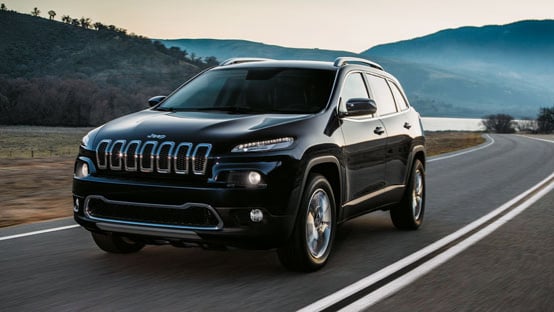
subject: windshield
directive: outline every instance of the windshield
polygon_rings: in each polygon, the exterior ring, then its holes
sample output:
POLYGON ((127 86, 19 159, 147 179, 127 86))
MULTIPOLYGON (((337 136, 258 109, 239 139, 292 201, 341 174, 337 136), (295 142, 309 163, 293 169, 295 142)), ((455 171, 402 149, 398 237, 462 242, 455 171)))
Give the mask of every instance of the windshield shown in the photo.
POLYGON ((174 94, 165 100, 163 104, 156 109, 160 110, 183 111, 220 111, 238 113, 289 113, 293 114, 314 113, 322 110, 327 104, 333 84, 335 72, 328 70, 283 68, 251 68, 249 69, 225 69, 208 71, 185 85, 174 94))

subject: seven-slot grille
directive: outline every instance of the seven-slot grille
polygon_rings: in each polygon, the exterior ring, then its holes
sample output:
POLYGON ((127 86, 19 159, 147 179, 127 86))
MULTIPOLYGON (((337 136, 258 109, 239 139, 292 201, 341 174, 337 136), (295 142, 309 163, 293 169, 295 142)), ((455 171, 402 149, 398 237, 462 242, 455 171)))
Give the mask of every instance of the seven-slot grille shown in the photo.
POLYGON ((173 173, 178 174, 188 174, 192 172, 195 175, 204 175, 206 171, 209 156, 212 146, 206 143, 197 144, 195 147, 193 143, 185 142, 178 143, 171 141, 147 141, 143 142, 139 140, 118 140, 104 139, 97 144, 96 153, 97 166, 101 170, 106 170, 150 173, 155 172, 165 174, 173 173))

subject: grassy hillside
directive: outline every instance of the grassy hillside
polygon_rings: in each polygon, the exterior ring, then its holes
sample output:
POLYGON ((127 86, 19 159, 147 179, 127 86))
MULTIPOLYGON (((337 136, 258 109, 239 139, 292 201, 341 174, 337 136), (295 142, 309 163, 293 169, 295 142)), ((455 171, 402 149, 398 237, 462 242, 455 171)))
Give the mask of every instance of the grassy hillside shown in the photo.
POLYGON ((167 49, 161 44, 142 37, 129 35, 121 28, 104 26, 96 30, 9 11, 0 11, 0 124, 56 125, 81 126, 97 125, 114 117, 147 107, 146 101, 150 96, 168 93, 188 78, 200 71, 206 64, 198 60, 187 59, 182 51, 175 49, 167 49))
POLYGON ((262 57, 276 59, 290 59, 321 60, 328 61, 340 56, 358 56, 353 52, 316 49, 307 49, 291 48, 243 40, 196 39, 177 39, 173 40, 158 40, 169 48, 176 47, 198 56, 214 56, 220 60, 225 60, 234 57, 262 57))

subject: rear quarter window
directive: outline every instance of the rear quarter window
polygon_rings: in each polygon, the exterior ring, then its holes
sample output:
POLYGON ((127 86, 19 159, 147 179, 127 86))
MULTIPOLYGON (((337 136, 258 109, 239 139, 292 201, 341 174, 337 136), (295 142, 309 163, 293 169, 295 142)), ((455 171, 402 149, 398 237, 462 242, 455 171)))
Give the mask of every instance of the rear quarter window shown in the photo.
POLYGON ((391 114, 397 112, 397 110, 395 102, 387 81, 383 78, 368 74, 366 76, 369 82, 372 91, 373 97, 377 105, 377 114, 382 116, 383 115, 391 114))
POLYGON ((409 108, 409 106, 407 102, 399 88, 396 84, 390 81, 388 81, 390 88, 392 91, 394 98, 395 101, 400 111, 403 111, 409 108))

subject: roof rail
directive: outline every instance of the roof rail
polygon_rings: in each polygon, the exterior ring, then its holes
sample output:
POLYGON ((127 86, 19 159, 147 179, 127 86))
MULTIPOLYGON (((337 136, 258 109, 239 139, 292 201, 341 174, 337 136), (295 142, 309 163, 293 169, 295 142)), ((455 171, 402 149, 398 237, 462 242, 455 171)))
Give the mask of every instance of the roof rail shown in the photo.
POLYGON ((354 57, 337 57, 334 62, 334 66, 339 67, 343 66, 350 63, 361 63, 380 70, 384 70, 382 66, 374 62, 370 61, 366 59, 354 57))
POLYGON ((270 61, 273 59, 261 58, 247 58, 243 57, 241 58, 231 58, 224 61, 219 64, 220 66, 224 66, 229 65, 238 64, 250 62, 257 62, 266 61, 270 61))

